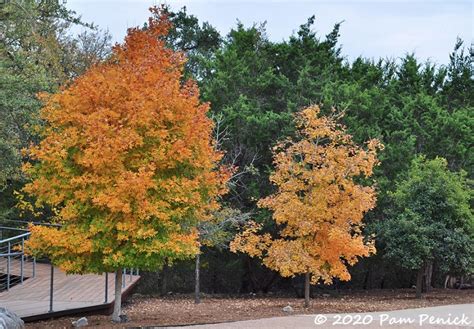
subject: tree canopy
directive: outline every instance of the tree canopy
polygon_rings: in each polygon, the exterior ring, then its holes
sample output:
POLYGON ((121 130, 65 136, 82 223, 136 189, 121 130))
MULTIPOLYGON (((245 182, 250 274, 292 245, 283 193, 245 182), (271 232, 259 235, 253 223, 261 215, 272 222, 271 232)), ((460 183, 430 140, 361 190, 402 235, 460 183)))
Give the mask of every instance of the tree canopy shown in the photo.
POLYGON ((54 263, 67 272, 100 272, 125 267, 155 269, 167 262, 194 255, 197 251, 197 237, 196 224, 208 216, 210 211, 217 209, 216 198, 225 191, 226 169, 216 166, 222 154, 215 150, 212 139, 212 122, 206 115, 209 105, 200 101, 196 84, 191 80, 181 84, 184 61, 183 55, 167 48, 161 38, 169 30, 169 22, 164 18, 158 20, 150 18, 148 30, 130 29, 124 43, 115 47, 111 59, 93 67, 67 87, 55 94, 43 96, 45 104, 40 114, 45 123, 41 142, 29 149, 29 155, 35 162, 24 165, 24 169, 32 180, 22 190, 35 198, 35 206, 48 205, 56 211, 56 221, 62 227, 31 226, 32 235, 27 244, 31 253, 48 255, 54 263))
POLYGON ((270 181, 278 187, 275 193, 259 201, 259 206, 270 209, 273 214, 273 219, 279 228, 278 238, 273 238, 268 234, 256 236, 256 227, 250 228, 235 239, 232 246, 234 251, 241 250, 252 256, 261 257, 265 265, 286 277, 310 272, 313 284, 321 280, 329 284, 334 277, 347 280, 351 277, 346 266, 355 264, 359 257, 367 256, 374 251, 373 241, 367 240, 362 236, 362 221, 365 212, 375 207, 375 191, 373 187, 359 184, 354 180, 360 177, 370 178, 377 163, 376 152, 383 147, 377 140, 372 140, 367 143, 367 150, 355 144, 342 126, 333 118, 319 117, 319 107, 309 107, 297 114, 297 127, 300 137, 299 141, 287 140, 274 147, 275 172, 270 176, 270 181))
POLYGON ((424 270, 429 263, 435 262, 445 274, 460 275, 472 272, 474 264, 474 252, 472 243, 474 236, 474 217, 470 206, 472 182, 467 179, 465 172, 456 173, 448 171, 447 160, 440 158, 429 160, 422 156, 414 159, 406 177, 398 182, 395 191, 389 195, 393 205, 387 212, 387 219, 380 224, 379 234, 384 244, 385 258, 397 262, 403 267, 409 270, 424 270))

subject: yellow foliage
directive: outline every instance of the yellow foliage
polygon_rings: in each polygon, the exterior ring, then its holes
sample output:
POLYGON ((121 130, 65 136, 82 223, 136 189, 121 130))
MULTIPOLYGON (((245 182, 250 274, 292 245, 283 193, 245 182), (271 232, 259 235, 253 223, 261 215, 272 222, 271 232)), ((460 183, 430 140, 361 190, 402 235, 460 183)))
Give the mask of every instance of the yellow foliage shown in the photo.
POLYGON ((364 239, 361 234, 362 222, 365 213, 375 207, 376 195, 374 186, 365 186, 356 183, 354 179, 360 177, 368 178, 372 175, 374 166, 378 164, 376 152, 384 147, 378 140, 370 140, 364 149, 355 144, 342 126, 333 118, 319 115, 319 107, 311 106, 298 113, 296 121, 300 137, 299 141, 287 140, 274 147, 274 162, 276 169, 269 179, 279 188, 276 193, 259 201, 258 205, 273 211, 273 218, 280 229, 278 238, 272 240, 269 235, 259 235, 260 226, 253 224, 235 238, 231 245, 231 250, 248 253, 252 257, 261 257, 265 265, 280 272, 284 277, 311 272, 313 284, 319 280, 330 283, 334 277, 344 280, 351 279, 346 265, 354 265, 360 257, 366 257, 375 252, 374 241, 370 238, 364 239))

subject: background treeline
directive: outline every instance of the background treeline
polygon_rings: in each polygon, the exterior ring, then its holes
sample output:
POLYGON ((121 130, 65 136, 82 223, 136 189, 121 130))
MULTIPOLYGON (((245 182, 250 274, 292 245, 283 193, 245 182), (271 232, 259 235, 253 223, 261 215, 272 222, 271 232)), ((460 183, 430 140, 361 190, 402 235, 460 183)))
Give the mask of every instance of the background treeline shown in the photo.
MULTIPOLYGON (((273 232, 268 211, 256 207, 256 201, 274 191, 267 177, 273 171, 271 149, 274 143, 294 134, 293 114, 306 105, 321 104, 323 113, 345 111, 343 121, 358 144, 377 137, 386 147, 380 155, 381 164, 375 174, 378 187, 378 206, 366 216, 366 234, 376 234, 378 254, 362 260, 351 271, 351 282, 336 282, 329 288, 388 288, 411 287, 422 270, 434 286, 442 286, 447 275, 465 275, 473 272, 473 227, 471 181, 473 170, 474 87, 473 48, 464 46, 461 40, 453 40, 454 48, 447 66, 418 61, 414 53, 401 58, 376 60, 360 58, 350 61, 345 58, 338 43, 340 25, 336 24, 331 32, 323 37, 316 34, 316 20, 313 16, 285 41, 273 42, 267 37, 264 24, 246 27, 239 23, 227 36, 222 36, 209 23, 202 23, 183 9, 169 14, 174 26, 167 38, 169 47, 187 53, 186 76, 198 80, 202 101, 210 101, 212 117, 216 122, 216 134, 220 147, 226 151, 224 162, 239 167, 230 184, 230 192, 223 201, 224 211, 220 214, 232 224, 210 229, 213 233, 200 258, 202 291, 209 293, 235 293, 302 290, 302 278, 284 279, 247 256, 229 253, 226 242, 238 228, 236 224, 249 217, 265 225, 268 231, 273 232)), ((20 170, 22 159, 21 149, 38 138, 34 129, 41 104, 36 97, 37 92, 51 92, 75 78, 96 62, 106 60, 111 48, 109 35, 92 25, 85 24, 73 13, 50 1, 24 1, 20 4, 13 2, 0 8, 0 220, 16 220, 20 216, 14 206, 18 201, 13 193, 25 183, 20 170), (78 36, 67 33, 73 25, 82 25, 86 31, 78 36)), ((193 291, 195 261, 170 264, 156 273, 145 273, 141 285, 141 291, 159 293, 193 291)))

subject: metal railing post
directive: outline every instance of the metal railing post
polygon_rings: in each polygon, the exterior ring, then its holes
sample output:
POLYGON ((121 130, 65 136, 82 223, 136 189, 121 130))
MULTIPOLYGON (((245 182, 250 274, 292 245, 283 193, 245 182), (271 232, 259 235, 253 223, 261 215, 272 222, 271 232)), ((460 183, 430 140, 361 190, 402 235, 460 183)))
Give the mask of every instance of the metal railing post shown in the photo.
POLYGON ((132 267, 129 272, 129 281, 131 282, 132 281, 133 269, 132 267))
POLYGON ((22 284, 24 280, 24 236, 22 239, 21 260, 20 269, 20 278, 22 284))
POLYGON ((10 288, 10 280, 11 262, 11 257, 10 255, 11 251, 11 244, 9 240, 7 250, 8 255, 7 258, 7 292, 10 288))
POLYGON ((105 299, 104 303, 108 303, 108 272, 106 272, 105 275, 105 299))
MULTIPOLYGON (((9 291, 15 284, 19 283, 23 284, 25 279, 29 276, 25 276, 25 266, 27 266, 28 257, 25 254, 25 242, 31 234, 31 233, 24 229, 5 227, 0 225, 0 254, 2 258, 6 260, 6 271, 4 270, 4 277, 3 289, 9 291), (18 235, 12 236, 3 233, 4 230, 21 231, 25 231, 27 232, 18 235), (16 269, 16 260, 19 259, 18 269, 20 273, 16 273, 12 270, 16 269)), ((35 275, 35 263, 33 263, 33 278, 35 275)))
POLYGON ((53 312, 53 294, 54 276, 54 266, 51 262, 50 282, 50 300, 49 311, 50 313, 53 312))

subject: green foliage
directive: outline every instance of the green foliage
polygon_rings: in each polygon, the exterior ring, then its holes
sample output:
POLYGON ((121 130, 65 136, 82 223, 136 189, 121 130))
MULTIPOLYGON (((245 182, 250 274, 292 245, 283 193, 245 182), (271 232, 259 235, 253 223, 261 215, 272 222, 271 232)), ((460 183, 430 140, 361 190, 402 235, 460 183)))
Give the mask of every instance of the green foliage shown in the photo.
POLYGON ((446 160, 439 158, 429 160, 421 156, 414 159, 406 178, 398 182, 396 189, 390 196, 393 205, 387 212, 387 220, 380 224, 380 236, 384 245, 385 257, 395 261, 405 268, 413 270, 421 268, 427 261, 435 261, 445 273, 463 274, 473 269, 474 217, 470 208, 471 194, 470 186, 472 182, 467 179, 465 172, 454 173, 448 170, 446 160))
POLYGON ((234 188, 230 202, 234 207, 253 210, 261 223, 271 231, 275 229, 268 225, 269 216, 255 209, 255 200, 271 193, 273 188, 266 182, 271 169, 270 150, 277 141, 293 135, 291 123, 294 112, 304 106, 322 102, 322 113, 328 113, 332 107, 345 112, 344 122, 357 143, 377 137, 385 146, 385 150, 380 154, 381 166, 376 169, 375 174, 379 190, 377 208, 368 214, 367 233, 375 232, 379 221, 391 206, 390 192, 395 189, 395 182, 406 177, 411 161, 419 154, 425 154, 429 158, 440 156, 447 159, 450 170, 465 169, 470 177, 474 171, 472 154, 474 119, 471 99, 474 94, 472 70, 472 57, 467 56, 461 42, 457 42, 450 64, 443 66, 419 62, 412 53, 398 61, 358 59, 351 63, 343 60, 338 43, 339 23, 326 38, 320 39, 314 31, 314 17, 311 17, 289 40, 275 43, 267 39, 264 25, 246 28, 240 23, 229 33, 222 46, 206 65, 210 73, 201 82, 204 99, 211 102, 211 111, 222 119, 227 135, 222 144, 228 153, 226 160, 242 168, 252 165, 255 170, 242 176, 240 181, 234 188), (465 90, 460 96, 458 90, 465 90))
POLYGON ((448 107, 449 110, 453 110, 464 107, 468 107, 472 108, 474 105, 474 96, 473 92, 474 86, 474 81, 473 77, 474 71, 474 49, 472 45, 467 51, 463 46, 463 41, 458 38, 453 51, 450 55, 450 62, 446 69, 448 78, 442 92, 442 100, 444 105, 448 107))
POLYGON ((206 21, 201 25, 196 17, 187 13, 186 6, 177 12, 172 12, 167 5, 163 5, 161 10, 165 13, 172 24, 169 34, 165 38, 169 47, 176 51, 181 51, 185 53, 187 57, 187 62, 185 66, 186 72, 185 78, 193 77, 199 82, 208 74, 206 65, 208 61, 212 59, 215 53, 220 46, 222 41, 221 37, 218 31, 206 21))
MULTIPOLYGON (((473 47, 464 46, 462 40, 457 40, 448 65, 439 65, 419 61, 413 53, 398 60, 371 60, 360 57, 351 62, 342 56, 338 40, 340 24, 336 24, 328 35, 320 37, 315 30, 315 16, 311 17, 287 40, 272 42, 267 37, 264 24, 247 27, 240 23, 224 38, 207 22, 203 23, 184 9, 176 11, 163 7, 174 26, 166 38, 167 45, 186 54, 188 58, 184 78, 195 77, 200 87, 202 100, 211 102, 211 115, 219 124, 219 145, 226 151, 224 162, 238 167, 237 178, 231 182, 231 191, 225 200, 230 209, 238 209, 243 213, 253 212, 255 219, 271 232, 275 230, 268 212, 256 209, 255 201, 272 193, 268 178, 272 167, 271 148, 280 140, 293 136, 292 120, 295 112, 308 105, 320 104, 324 115, 334 107, 346 113, 343 120, 356 144, 376 137, 386 146, 379 156, 382 164, 375 171, 378 188, 377 208, 368 214, 366 231, 384 233, 385 218, 402 232, 412 232, 408 236, 419 249, 408 264, 411 269, 424 257, 427 248, 429 254, 434 250, 427 237, 438 232, 419 224, 425 222, 425 217, 416 211, 396 213, 392 204, 397 183, 408 179, 411 162, 420 154, 425 154, 427 159, 445 158, 451 171, 466 171, 466 176, 472 178, 474 171, 474 86, 473 47)), ((41 123, 35 116, 41 105, 35 96, 39 91, 54 92, 59 84, 74 79, 92 65, 106 58, 110 50, 110 36, 105 32, 91 30, 80 36, 68 36, 67 31, 72 25, 83 24, 74 14, 55 1, 12 1, 0 8, 0 126, 0 217, 15 218, 13 191, 25 184, 18 169, 22 158, 20 150, 36 139, 33 127, 41 123)), ((461 273, 468 267, 469 257, 464 255, 472 238, 451 228, 443 230, 444 240, 437 265, 445 272, 461 273)), ((385 246, 381 242, 377 266, 391 268, 391 263, 384 258, 385 246)), ((244 275, 250 278, 257 269, 249 265, 244 275)), ((216 234, 220 242, 231 230, 216 234)), ((393 242, 404 237, 392 235, 393 242)))
POLYGON ((241 211, 227 207, 224 207, 214 212, 210 220, 200 222, 198 226, 199 238, 200 244, 204 246, 216 248, 220 250, 227 248, 229 243, 237 232, 240 226, 244 225, 248 220, 251 214, 247 213, 242 213, 241 211))
POLYGON ((51 85, 48 79, 46 71, 40 67, 32 65, 22 58, 17 58, 13 61, 9 61, 4 58, 0 58, 0 105, 2 112, 0 123, 0 187, 5 187, 9 181, 17 180, 21 179, 19 168, 21 161, 21 156, 20 152, 21 148, 26 146, 32 139, 31 127, 37 123, 35 116, 40 106, 40 102, 36 99, 35 95, 38 91, 51 89, 51 85))
POLYGON ((227 137, 222 144, 228 155, 226 160, 243 169, 252 165, 255 170, 244 176, 232 200, 240 207, 255 208, 255 200, 270 193, 271 187, 268 182, 272 159, 271 149, 277 142, 294 133, 293 123, 293 114, 298 110, 321 100, 322 85, 333 78, 342 68, 342 63, 336 43, 339 25, 321 42, 311 30, 315 18, 311 18, 302 26, 296 35, 281 43, 272 43, 267 37, 264 24, 247 28, 240 23, 228 35, 222 48, 216 52, 215 58, 209 65, 211 73, 201 82, 204 100, 211 101, 211 111, 216 115, 221 115, 227 131, 227 137))
POLYGON ((71 27, 79 24, 93 29, 93 26, 81 22, 74 13, 55 1, 29 1, 11 1, 0 6, 0 29, 1 33, 0 46, 0 196, 0 218, 15 218, 18 214, 12 209, 15 202, 13 191, 20 188, 25 183, 19 168, 23 159, 21 150, 37 140, 36 127, 41 125, 38 115, 41 103, 36 96, 41 92, 54 92, 63 83, 83 72, 86 68, 107 56, 110 49, 110 35, 99 31, 86 31, 76 37, 68 36, 68 32, 71 27))

